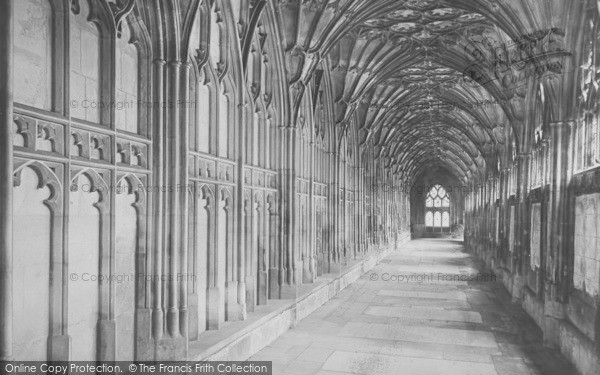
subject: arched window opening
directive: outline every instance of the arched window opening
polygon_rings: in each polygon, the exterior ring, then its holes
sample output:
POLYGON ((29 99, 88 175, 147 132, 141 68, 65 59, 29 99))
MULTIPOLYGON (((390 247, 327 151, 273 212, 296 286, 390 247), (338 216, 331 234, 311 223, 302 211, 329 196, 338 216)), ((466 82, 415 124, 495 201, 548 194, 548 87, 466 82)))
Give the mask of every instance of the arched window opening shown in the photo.
POLYGON ((118 105, 115 112, 115 119, 117 129, 133 133, 138 133, 138 70, 139 61, 137 48, 131 39, 131 33, 130 26, 125 18, 122 22, 122 35, 117 38, 116 45, 115 67, 116 75, 116 97, 118 105))
POLYGON ((425 224, 428 231, 443 232, 450 230, 450 197, 445 189, 440 185, 435 185, 429 190, 425 203, 426 208, 425 211, 425 224))
POLYGON ((14 24, 14 101, 19 103, 46 110, 52 110, 52 79, 53 59, 52 51, 53 25, 52 6, 48 0, 22 0, 15 2, 14 16, 16 21, 14 24))
POLYGON ((80 3, 81 8, 77 14, 72 16, 70 23, 70 62, 70 97, 72 101, 79 103, 77 106, 71 106, 71 115, 76 118, 90 122, 99 123, 101 119, 99 108, 101 80, 101 73, 100 68, 102 65, 100 60, 101 42, 101 35, 96 25, 92 22, 88 21, 90 17, 90 11, 88 2, 84 1, 80 3))

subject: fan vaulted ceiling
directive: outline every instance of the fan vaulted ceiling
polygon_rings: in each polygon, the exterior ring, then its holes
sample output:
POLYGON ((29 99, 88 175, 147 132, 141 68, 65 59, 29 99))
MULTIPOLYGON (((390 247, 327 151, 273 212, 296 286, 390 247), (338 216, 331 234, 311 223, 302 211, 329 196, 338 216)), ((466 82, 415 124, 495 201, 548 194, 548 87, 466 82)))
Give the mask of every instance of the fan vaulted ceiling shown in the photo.
POLYGON ((315 71, 327 64, 331 76, 336 120, 340 126, 346 125, 355 117, 359 128, 359 142, 374 147, 376 155, 386 157, 394 171, 412 179, 424 170, 440 167, 446 168, 463 181, 480 181, 497 172, 506 163, 506 155, 517 147, 509 144, 512 139, 523 142, 526 137, 522 125, 527 113, 526 100, 533 84, 542 80, 555 80, 563 68, 562 58, 568 54, 563 45, 561 29, 551 26, 552 14, 560 13, 547 2, 541 1, 501 0, 289 0, 282 1, 279 8, 286 42, 288 65, 292 90, 301 93, 315 71))

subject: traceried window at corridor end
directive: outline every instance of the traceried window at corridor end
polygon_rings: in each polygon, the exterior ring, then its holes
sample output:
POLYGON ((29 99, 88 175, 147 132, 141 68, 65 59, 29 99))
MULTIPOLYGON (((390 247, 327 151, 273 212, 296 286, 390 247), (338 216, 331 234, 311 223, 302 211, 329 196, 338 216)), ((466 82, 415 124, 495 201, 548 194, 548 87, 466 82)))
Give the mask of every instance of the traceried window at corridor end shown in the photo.
POLYGON ((435 185, 430 189, 425 202, 426 209, 425 220, 426 227, 429 229, 440 230, 446 229, 450 227, 450 217, 449 213, 450 209, 450 197, 445 189, 440 185, 435 185))

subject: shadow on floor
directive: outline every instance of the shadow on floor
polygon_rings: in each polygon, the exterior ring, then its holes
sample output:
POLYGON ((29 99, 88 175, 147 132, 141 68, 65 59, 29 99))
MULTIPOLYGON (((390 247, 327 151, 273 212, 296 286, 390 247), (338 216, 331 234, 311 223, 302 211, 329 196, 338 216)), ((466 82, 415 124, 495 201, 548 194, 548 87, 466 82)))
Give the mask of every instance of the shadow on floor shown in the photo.
POLYGON ((541 331, 518 304, 511 304, 511 298, 498 279, 483 269, 464 249, 462 239, 428 239, 412 240, 400 250, 395 252, 362 277, 251 359, 273 361, 274 374, 393 374, 528 375, 573 375, 578 373, 558 351, 542 347, 541 331))

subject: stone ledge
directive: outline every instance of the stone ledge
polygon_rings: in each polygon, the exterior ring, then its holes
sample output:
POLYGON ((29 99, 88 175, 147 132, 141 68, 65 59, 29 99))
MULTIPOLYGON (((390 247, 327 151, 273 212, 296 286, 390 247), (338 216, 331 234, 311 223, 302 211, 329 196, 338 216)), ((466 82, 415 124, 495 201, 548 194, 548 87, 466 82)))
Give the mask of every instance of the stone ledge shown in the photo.
POLYGON ((513 302, 519 302, 524 311, 530 316, 541 330, 544 335, 544 344, 553 347, 558 347, 562 353, 575 367, 578 371, 580 375, 598 375, 597 369, 600 368, 600 354, 595 343, 587 336, 574 324, 568 320, 556 318, 552 323, 551 316, 545 315, 549 312, 543 300, 538 297, 530 288, 520 282, 519 277, 512 274, 509 269, 501 266, 495 267, 487 263, 481 256, 478 260, 486 266, 492 268, 494 273, 500 276, 500 281, 512 297, 513 302), (557 325, 556 334, 552 329, 553 324, 557 325), (521 299, 516 298, 516 293, 521 293, 521 299))
POLYGON ((597 351, 596 345, 585 335, 571 323, 563 319, 560 323, 559 344, 561 352, 573 363, 581 375, 597 375, 600 367, 600 356, 597 351))
MULTIPOLYGON (((315 283, 298 286, 298 298, 294 300, 270 300, 266 306, 258 306, 255 312, 248 314, 248 319, 244 321, 226 323, 221 330, 203 332, 200 336, 198 341, 189 343, 188 352, 188 361, 245 360, 268 345, 300 321, 309 315, 352 283, 386 257, 397 250, 393 247, 367 254, 366 258, 355 261, 340 275, 327 274, 322 277, 318 277, 315 283)), ((398 245, 410 240, 408 236, 401 239, 398 245)))
POLYGON ((525 286, 523 289, 523 300, 521 305, 527 313, 543 331, 544 323, 544 307, 545 309, 544 301, 537 296, 529 287, 525 286))

